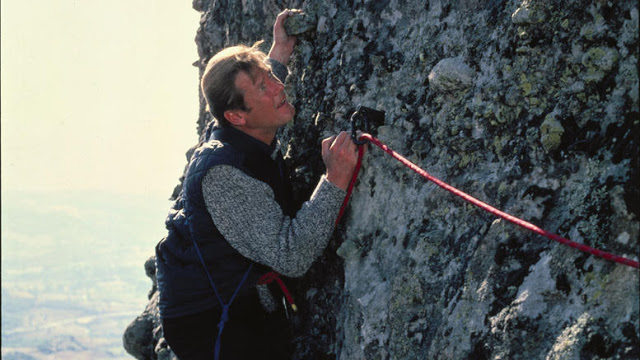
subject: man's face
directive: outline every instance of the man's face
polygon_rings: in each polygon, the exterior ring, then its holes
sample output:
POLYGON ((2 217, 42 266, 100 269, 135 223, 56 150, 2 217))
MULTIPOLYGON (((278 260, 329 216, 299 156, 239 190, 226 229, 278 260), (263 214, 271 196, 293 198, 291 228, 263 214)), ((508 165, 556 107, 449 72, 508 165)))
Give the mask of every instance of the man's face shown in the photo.
POLYGON ((235 87, 244 92, 244 99, 246 107, 251 110, 244 112, 245 128, 251 132, 262 132, 275 134, 278 128, 292 120, 295 113, 293 106, 287 101, 284 89, 284 85, 269 71, 258 68, 255 72, 255 83, 246 72, 239 72, 235 80, 235 87))

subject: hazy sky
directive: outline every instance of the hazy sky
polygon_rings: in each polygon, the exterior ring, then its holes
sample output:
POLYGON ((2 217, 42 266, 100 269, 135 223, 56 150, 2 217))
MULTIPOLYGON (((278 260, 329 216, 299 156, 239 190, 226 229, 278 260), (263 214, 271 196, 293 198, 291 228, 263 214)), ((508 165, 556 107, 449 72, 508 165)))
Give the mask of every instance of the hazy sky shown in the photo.
POLYGON ((102 190, 112 192, 159 193, 168 198, 186 163, 184 152, 197 141, 196 126, 198 107, 198 71, 191 64, 198 59, 194 41, 200 14, 192 9, 191 1, 163 0, 66 0, 44 1, 2 0, 1 5, 1 179, 2 192, 21 190, 53 191, 72 189, 102 190))

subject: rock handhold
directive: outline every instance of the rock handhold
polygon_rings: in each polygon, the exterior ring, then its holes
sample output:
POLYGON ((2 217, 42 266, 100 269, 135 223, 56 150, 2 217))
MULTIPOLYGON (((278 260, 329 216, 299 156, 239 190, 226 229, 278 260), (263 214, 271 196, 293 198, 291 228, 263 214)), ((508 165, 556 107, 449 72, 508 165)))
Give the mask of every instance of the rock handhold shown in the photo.
POLYGON ((451 92, 464 90, 468 88, 473 84, 473 80, 475 76, 475 71, 465 64, 461 58, 447 58, 438 62, 431 71, 428 77, 430 85, 433 89, 439 92, 451 92))
POLYGON ((305 13, 300 13, 298 14, 293 14, 286 18, 284 24, 287 34, 292 35, 299 35, 316 29, 317 22, 316 17, 305 13))

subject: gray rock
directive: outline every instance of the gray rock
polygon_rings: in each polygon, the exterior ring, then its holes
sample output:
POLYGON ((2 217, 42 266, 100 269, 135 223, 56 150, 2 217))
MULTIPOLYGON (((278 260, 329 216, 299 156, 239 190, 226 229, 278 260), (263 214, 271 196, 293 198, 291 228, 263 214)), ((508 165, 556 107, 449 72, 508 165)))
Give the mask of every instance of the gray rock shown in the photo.
POLYGON ((123 344, 126 351, 137 359, 150 359, 155 357, 155 345, 158 339, 154 339, 153 329, 160 323, 160 320, 157 308, 157 291, 144 312, 131 322, 126 329, 123 336, 123 344))
POLYGON ((294 14, 286 18, 284 26, 287 34, 292 35, 299 35, 316 29, 317 23, 315 16, 304 13, 294 14))
POLYGON ((447 59, 443 59, 436 64, 428 76, 430 87, 439 92, 450 92, 464 90, 472 86, 475 73, 461 58, 448 58, 447 59))
POLYGON ((159 294, 156 290, 157 283, 155 272, 155 257, 151 256, 144 264, 146 273, 154 283, 149 295, 150 300, 142 314, 137 317, 127 326, 123 335, 123 346, 127 352, 137 359, 152 359, 175 360, 175 356, 168 347, 168 345, 164 339, 159 313, 158 304, 159 294))

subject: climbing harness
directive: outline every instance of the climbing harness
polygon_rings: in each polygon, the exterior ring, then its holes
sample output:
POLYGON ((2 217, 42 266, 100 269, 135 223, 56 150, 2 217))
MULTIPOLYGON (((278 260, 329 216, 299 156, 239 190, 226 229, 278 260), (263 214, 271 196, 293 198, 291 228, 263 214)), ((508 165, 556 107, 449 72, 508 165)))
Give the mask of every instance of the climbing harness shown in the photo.
MULTIPOLYGON (((517 225, 538 234, 568 246, 593 255, 628 266, 636 268, 640 268, 639 262, 581 244, 542 229, 535 225, 509 214, 499 210, 467 194, 444 182, 434 177, 427 172, 394 151, 374 137, 366 133, 360 136, 358 140, 358 160, 344 200, 337 219, 336 224, 340 221, 352 192, 361 164, 364 151, 364 144, 369 141, 418 174, 442 188, 456 195, 488 212, 517 225)), ((356 129, 355 131, 354 119, 358 118, 362 115, 352 115, 352 137, 355 137, 356 129)), ((360 112, 360 107, 356 112, 360 112)))

